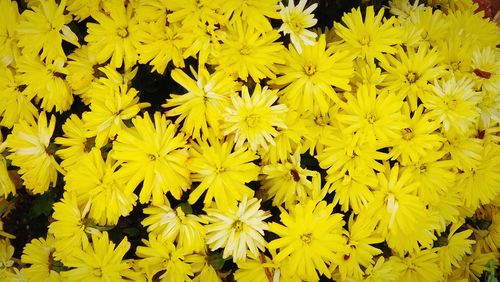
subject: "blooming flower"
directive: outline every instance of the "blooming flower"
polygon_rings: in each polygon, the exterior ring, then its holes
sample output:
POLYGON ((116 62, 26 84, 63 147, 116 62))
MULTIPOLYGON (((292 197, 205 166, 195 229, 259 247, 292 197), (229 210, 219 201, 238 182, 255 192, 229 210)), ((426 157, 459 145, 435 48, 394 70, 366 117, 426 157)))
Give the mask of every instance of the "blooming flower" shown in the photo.
POLYGON ((255 198, 248 199, 246 196, 235 208, 230 206, 223 210, 212 208, 205 208, 207 214, 206 218, 208 222, 206 226, 207 232, 207 245, 213 250, 224 248, 222 255, 224 259, 231 256, 234 262, 244 261, 247 257, 247 253, 251 253, 256 258, 259 254, 259 250, 264 251, 266 243, 264 239, 264 230, 268 229, 267 223, 263 221, 272 215, 264 211, 260 210, 260 201, 255 198))
POLYGON ((25 270, 24 274, 29 280, 40 281, 62 281, 60 273, 62 270, 62 263, 59 261, 54 259, 53 254, 55 250, 53 244, 55 239, 52 235, 48 235, 46 239, 42 238, 34 239, 29 243, 25 245, 21 259, 22 262, 30 265, 25 270))
POLYGON ((302 52, 302 45, 314 45, 314 40, 317 36, 317 34, 306 29, 313 27, 317 22, 312 13, 317 8, 317 3, 312 4, 306 9, 304 10, 307 0, 300 0, 296 7, 294 1, 296 0, 291 0, 286 7, 281 2, 279 3, 280 7, 279 15, 283 23, 278 31, 285 34, 290 34, 290 39, 296 50, 300 53, 302 52))

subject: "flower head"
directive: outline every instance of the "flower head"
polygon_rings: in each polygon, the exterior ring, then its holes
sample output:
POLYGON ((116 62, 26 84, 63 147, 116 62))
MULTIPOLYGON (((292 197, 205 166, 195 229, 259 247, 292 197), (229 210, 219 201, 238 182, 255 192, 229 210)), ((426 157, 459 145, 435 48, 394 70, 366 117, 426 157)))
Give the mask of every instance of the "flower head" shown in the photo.
POLYGON ((279 14, 283 23, 278 31, 283 32, 285 35, 290 33, 290 40, 298 52, 301 53, 302 49, 302 45, 314 45, 314 40, 318 35, 315 33, 306 29, 313 27, 317 22, 312 13, 317 6, 316 2, 304 10, 307 0, 300 0, 296 7, 294 1, 296 0, 291 0, 286 7, 280 1, 280 9, 279 14))

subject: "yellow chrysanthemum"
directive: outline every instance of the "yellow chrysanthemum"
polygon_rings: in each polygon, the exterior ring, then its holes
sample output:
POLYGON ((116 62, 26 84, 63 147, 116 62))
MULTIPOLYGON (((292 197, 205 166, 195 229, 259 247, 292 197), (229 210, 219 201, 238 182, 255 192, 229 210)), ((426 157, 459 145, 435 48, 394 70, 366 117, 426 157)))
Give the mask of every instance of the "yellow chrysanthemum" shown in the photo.
MULTIPOLYGON (((272 262, 270 258, 261 253, 260 252, 258 257, 253 257, 251 254, 248 259, 244 261, 237 262, 238 269, 234 273, 234 279, 239 282, 269 281, 273 281, 274 278, 279 278, 279 275, 274 276, 276 272, 274 271, 277 266, 272 262)), ((288 280, 282 279, 285 281, 292 282, 288 280)))
POLYGON ((64 169, 68 169, 83 159, 84 159, 94 145, 94 139, 88 137, 91 135, 80 118, 77 115, 73 114, 63 123, 62 128, 64 135, 55 139, 55 143, 61 146, 55 153, 62 159, 61 165, 64 169))
POLYGON ((300 0, 296 7, 294 1, 296 0, 288 1, 288 6, 285 7, 281 2, 279 3, 280 7, 279 15, 283 23, 278 31, 283 33, 285 35, 290 34, 290 39, 296 50, 301 54, 303 45, 314 45, 314 41, 317 36, 316 33, 306 29, 316 26, 317 21, 312 13, 317 8, 317 3, 312 4, 304 10, 307 0, 300 0))
POLYGON ((32 7, 32 10, 27 9, 21 14, 17 28, 18 45, 22 48, 22 54, 30 56, 37 56, 40 52, 40 57, 48 61, 59 60, 66 61, 66 56, 62 47, 62 40, 66 41, 74 45, 79 46, 78 39, 74 32, 70 29, 68 25, 72 20, 71 16, 64 13, 66 5, 66 0, 61 1, 59 4, 54 0, 48 0, 44 1, 40 1, 39 5, 32 7))
POLYGON ((399 279, 403 273, 405 267, 398 263, 394 262, 394 260, 386 260, 383 256, 379 256, 375 264, 366 268, 365 273, 364 282, 378 282, 399 281, 399 279))
POLYGON ((498 267, 500 264, 498 260, 498 253, 492 252, 483 252, 479 247, 473 247, 472 254, 464 257, 459 263, 459 267, 455 268, 449 276, 449 280, 457 280, 462 279, 466 281, 470 281, 479 282, 482 275, 487 266, 490 262, 494 267, 498 267))
POLYGON ((278 67, 279 71, 282 75, 270 82, 280 88, 280 102, 284 103, 292 109, 301 113, 308 112, 326 114, 328 111, 328 99, 339 103, 340 99, 334 88, 335 87, 345 90, 350 90, 349 80, 353 73, 353 66, 351 58, 348 51, 341 51, 335 52, 330 48, 326 48, 325 36, 322 35, 314 44, 305 46, 300 54, 292 47, 285 54, 286 61, 284 65, 278 67))
POLYGON ((68 73, 66 78, 69 84, 73 91, 77 95, 82 95, 89 89, 91 82, 95 80, 98 73, 98 64, 94 54, 90 51, 88 45, 85 45, 80 48, 75 49, 75 51, 68 56, 67 69, 68 73))
POLYGON ((260 148, 267 149, 268 144, 275 144, 273 139, 278 133, 277 128, 286 128, 283 119, 288 109, 286 106, 281 104, 273 105, 278 98, 275 91, 268 89, 267 86, 262 88, 258 83, 251 96, 246 86, 242 86, 241 96, 235 95, 231 96, 232 105, 226 108, 226 112, 224 116, 224 121, 222 125, 224 135, 231 134, 235 136, 235 140, 236 148, 241 148, 244 144, 247 145, 254 151, 260 148))
POLYGON ((182 70, 176 69, 171 72, 172 78, 178 83, 184 87, 188 92, 181 95, 171 94, 171 97, 163 107, 170 108, 167 112, 167 116, 179 116, 176 120, 177 125, 182 123, 182 131, 196 140, 205 139, 213 134, 217 136, 220 134, 219 130, 219 126, 223 117, 222 113, 226 107, 230 105, 230 97, 238 90, 239 86, 232 77, 222 72, 217 72, 210 74, 205 67, 201 67, 197 73, 192 69, 195 80, 186 75, 182 70))
POLYGON ((182 206, 177 206, 175 209, 171 208, 166 199, 165 203, 160 205, 153 205, 143 209, 143 213, 148 216, 140 223, 144 226, 147 226, 147 231, 152 235, 160 235, 172 242, 176 242, 177 246, 184 249, 188 252, 200 252, 204 250, 205 246, 205 227, 201 224, 206 222, 196 215, 192 214, 186 214, 182 208, 182 206))
POLYGON ((162 204, 164 200, 164 193, 169 192, 177 199, 181 198, 183 191, 187 190, 191 183, 189 176, 190 172, 186 166, 188 155, 186 144, 186 138, 183 134, 177 133, 177 127, 158 112, 154 112, 154 123, 149 114, 145 112, 144 117, 138 116, 132 120, 133 127, 122 129, 118 134, 110 156, 122 164, 117 174, 126 179, 127 184, 125 189, 132 192, 143 181, 139 196, 140 203, 148 203, 151 199, 153 204, 162 204))
POLYGON ((0 19, 0 66, 8 66, 13 64, 18 56, 20 52, 17 46, 16 29, 18 25, 19 13, 18 5, 16 1, 6 0, 0 0, 0 11, 2 11, 2 16, 0 19))
POLYGON ((453 78, 436 82, 433 93, 426 93, 422 98, 424 106, 429 112, 430 116, 442 123, 444 131, 450 131, 450 129, 454 129, 460 132, 465 133, 470 126, 476 121, 479 116, 479 109, 477 106, 480 100, 480 96, 473 89, 473 84, 471 80, 464 78, 459 80, 453 78))
POLYGON ((3 101, 0 104, 0 126, 11 128, 17 121, 24 120, 30 123, 34 123, 36 118, 38 117, 38 111, 32 103, 30 98, 24 91, 26 87, 19 79, 19 73, 18 73, 12 69, 0 66, 0 101, 3 101))
POLYGON ((472 76, 476 87, 485 91, 497 93, 500 92, 500 65, 497 63, 500 59, 500 53, 498 49, 488 48, 482 49, 477 49, 473 52, 471 65, 472 71, 472 76))
POLYGON ((206 190, 207 191, 203 201, 205 207, 208 207, 214 199, 218 208, 225 209, 234 205, 245 196, 252 198, 255 192, 244 184, 258 179, 260 168, 252 162, 257 159, 257 155, 245 148, 237 148, 233 150, 234 144, 232 139, 224 141, 212 140, 209 142, 201 142, 199 145, 193 144, 190 154, 190 158, 188 162, 188 167, 192 173, 192 182, 201 182, 190 194, 188 201, 192 204, 196 202, 206 190))
MULTIPOLYGON (((0 154, 0 196, 2 196, 5 200, 10 194, 15 196, 16 192, 16 188, 10 176, 7 168, 7 164, 5 158, 0 154)), ((0 148, 0 153, 3 151, 0 148)), ((1 139, 0 137, 0 141, 1 143, 1 139)))
POLYGON ((24 186, 36 194, 41 194, 48 190, 49 186, 55 186, 57 179, 57 169, 61 169, 60 168, 49 148, 51 139, 56 123, 55 117, 51 116, 49 124, 44 111, 39 116, 37 123, 33 124, 29 124, 23 120, 15 125, 12 132, 7 138, 7 145, 11 154, 6 157, 11 160, 13 165, 20 167, 19 172, 24 182, 24 186))
POLYGON ((272 215, 260 209, 260 200, 245 197, 237 206, 227 207, 223 210, 215 208, 204 208, 207 214, 206 219, 209 223, 206 225, 207 235, 206 243, 212 251, 222 248, 224 249, 222 256, 225 259, 231 256, 234 262, 245 261, 249 253, 255 257, 259 255, 259 250, 264 252, 266 243, 264 237, 264 231, 268 229, 268 224, 263 221, 272 215))
POLYGON ((136 250, 137 257, 142 258, 138 262, 138 266, 142 268, 148 279, 148 281, 152 281, 153 277, 162 282, 177 281, 191 281, 190 276, 193 276, 192 266, 185 261, 188 254, 183 248, 177 248, 171 241, 160 235, 156 236, 150 235, 148 240, 143 239, 144 246, 138 246, 136 250))
POLYGON ((110 65, 116 68, 120 68, 123 64, 125 69, 131 68, 137 61, 138 55, 135 47, 138 43, 137 33, 138 25, 137 21, 133 16, 133 6, 124 0, 113 0, 108 2, 109 15, 100 11, 91 15, 98 23, 91 22, 87 24, 88 35, 84 38, 88 45, 90 51, 94 53, 98 62, 103 63, 110 59, 110 65))
POLYGON ((76 21, 80 21, 80 22, 86 19, 94 14, 100 10, 103 1, 101 0, 67 0, 67 4, 66 7, 67 11, 71 13, 74 17, 76 21))
POLYGON ((446 274, 450 273, 452 269, 452 266, 459 267, 459 263, 465 255, 472 253, 471 247, 475 242, 474 240, 468 239, 472 234, 472 230, 468 230, 457 232, 457 230, 463 225, 460 223, 455 223, 451 225, 450 231, 448 235, 443 234, 439 237, 437 242, 444 241, 442 246, 438 248, 437 252, 439 256, 439 261, 441 270, 446 274))
POLYGON ((11 244, 9 239, 0 239, 0 279, 5 279, 5 280, 9 279, 8 281, 14 277, 13 273, 15 268, 14 266, 15 260, 13 257, 15 249, 14 248, 11 244))
POLYGON ((63 281, 60 273, 63 269, 62 263, 54 258, 53 254, 55 250, 53 244, 55 240, 52 235, 48 235, 46 239, 42 238, 34 239, 24 247, 21 259, 22 263, 28 264, 29 266, 25 268, 24 274, 28 281, 49 281, 54 282, 63 281))
POLYGON ((80 204, 84 204, 90 201, 90 206, 89 217, 95 221, 98 225, 116 225, 120 216, 128 216, 136 202, 137 196, 131 191, 125 190, 125 183, 116 176, 117 163, 109 157, 104 160, 101 151, 94 147, 85 158, 70 168, 65 177, 65 190, 76 194, 80 204))
POLYGON ((249 26, 255 27, 258 32, 262 32, 269 31, 272 27, 269 18, 276 19, 279 17, 277 13, 279 0, 231 0, 227 1, 220 1, 218 9, 233 23, 240 20, 247 22, 249 26))
POLYGON ((56 111, 61 113, 69 109, 74 101, 71 89, 65 79, 68 73, 63 60, 48 61, 44 62, 38 57, 22 56, 17 63, 17 76, 19 83, 27 87, 22 91, 27 95, 29 99, 35 98, 35 102, 40 102, 41 108, 46 111, 51 111, 55 108, 56 111))
POLYGON ((141 281, 142 275, 130 269, 131 265, 122 259, 131 246, 126 237, 115 247, 115 244, 109 240, 107 231, 99 235, 92 234, 92 243, 85 248, 75 248, 69 258, 64 261, 65 266, 72 268, 62 273, 63 281, 80 281, 84 280, 95 281, 119 281, 128 280, 141 281))
POLYGON ((444 275, 443 270, 440 269, 439 264, 439 257, 435 249, 428 249, 421 251, 419 250, 409 255, 404 257, 396 256, 391 256, 390 260, 394 262, 398 267, 402 268, 402 275, 399 277, 400 281, 444 281, 444 275))
POLYGON ((471 226, 476 240, 476 247, 480 249, 483 252, 494 252, 499 250, 500 244, 500 206, 489 204, 491 205, 486 205, 476 210, 473 219, 476 222, 475 226, 471 226))
POLYGON ((267 248, 272 251, 279 250, 277 255, 272 260, 278 263, 289 257, 288 263, 290 275, 299 277, 300 279, 308 281, 319 281, 318 273, 330 278, 331 276, 328 266, 335 258, 337 252, 341 250, 343 240, 342 235, 342 227, 344 224, 341 214, 333 214, 333 205, 328 205, 323 201, 316 203, 312 201, 304 203, 300 203, 289 209, 289 213, 285 209, 281 209, 280 217, 282 224, 273 222, 269 224, 269 230, 281 237, 268 243, 267 248))
POLYGON ((117 87, 110 86, 98 95, 93 95, 90 106, 90 111, 84 112, 82 118, 85 128, 94 136, 96 136, 95 143, 97 147, 101 147, 108 143, 109 139, 113 139, 120 130, 125 127, 124 120, 128 120, 136 116, 140 110, 151 105, 145 102, 139 102, 138 91, 133 88, 129 88, 124 84, 117 87))
POLYGON ((285 62, 282 57, 283 46, 280 42, 276 42, 279 37, 279 33, 273 29, 262 33, 256 30, 256 28, 248 23, 238 19, 236 22, 229 26, 228 31, 221 39, 222 43, 214 51, 214 62, 217 66, 216 69, 230 74, 234 74, 246 82, 249 76, 257 83, 262 79, 267 78, 275 78, 278 71, 277 64, 282 64, 285 62))
POLYGON ((361 12, 361 8, 354 9, 349 13, 343 15, 342 20, 345 25, 339 23, 335 23, 335 32, 345 41, 347 45, 356 56, 361 58, 365 58, 371 62, 374 58, 381 59, 384 53, 390 54, 394 54, 396 51, 395 45, 402 43, 402 34, 400 29, 394 26, 397 18, 393 17, 383 21, 384 9, 382 9, 375 15, 373 6, 366 7, 366 13, 364 21, 361 12))

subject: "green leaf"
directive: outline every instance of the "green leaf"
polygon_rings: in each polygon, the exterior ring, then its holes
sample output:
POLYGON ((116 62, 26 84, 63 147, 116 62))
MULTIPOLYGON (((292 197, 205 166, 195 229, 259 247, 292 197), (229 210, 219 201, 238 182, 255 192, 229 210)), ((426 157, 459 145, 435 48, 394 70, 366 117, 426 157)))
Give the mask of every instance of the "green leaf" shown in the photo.
POLYGON ((34 218, 41 216, 41 215, 48 216, 52 213, 52 205, 55 203, 57 196, 54 190, 52 189, 37 197, 33 200, 33 205, 30 212, 31 216, 34 218))

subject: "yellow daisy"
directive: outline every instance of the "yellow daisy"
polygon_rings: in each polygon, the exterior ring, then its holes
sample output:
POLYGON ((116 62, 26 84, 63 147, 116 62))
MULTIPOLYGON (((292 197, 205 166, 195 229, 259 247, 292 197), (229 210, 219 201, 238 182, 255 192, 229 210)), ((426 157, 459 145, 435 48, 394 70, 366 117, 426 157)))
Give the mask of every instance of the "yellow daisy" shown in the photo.
POLYGON ((303 45, 314 45, 314 41, 318 34, 306 29, 313 27, 317 22, 312 13, 317 7, 317 3, 312 4, 304 10, 307 0, 300 0, 296 7, 294 1, 296 0, 288 1, 288 6, 285 7, 282 2, 279 3, 280 7, 279 15, 283 23, 280 27, 278 31, 283 33, 285 35, 290 34, 290 39, 296 50, 301 54, 303 45))
POLYGON ((58 260, 53 257, 55 249, 53 245, 55 238, 51 235, 47 235, 46 239, 42 238, 34 239, 23 248, 23 254, 21 257, 21 261, 29 266, 25 268, 24 273, 28 280, 33 281, 63 281, 60 272, 64 270, 63 264, 58 260))
POLYGON ((56 151, 56 155, 62 159, 61 165, 64 169, 68 169, 83 159, 91 150, 94 146, 95 141, 93 138, 89 138, 90 136, 89 130, 85 128, 85 125, 77 115, 73 114, 62 124, 63 136, 55 138, 55 144, 62 146, 56 151))

